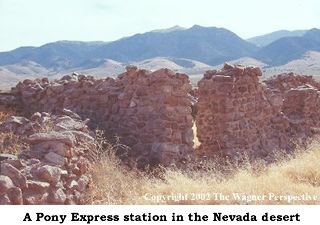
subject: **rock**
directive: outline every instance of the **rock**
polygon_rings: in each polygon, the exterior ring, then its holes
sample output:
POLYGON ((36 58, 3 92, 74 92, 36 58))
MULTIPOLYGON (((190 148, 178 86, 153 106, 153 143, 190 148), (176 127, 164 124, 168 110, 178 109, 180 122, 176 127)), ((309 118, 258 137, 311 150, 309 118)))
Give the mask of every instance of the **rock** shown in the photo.
POLYGON ((79 192, 83 192, 87 189, 90 182, 90 178, 88 176, 84 175, 83 175, 78 179, 77 183, 79 184, 76 187, 76 188, 79 192))
POLYGON ((251 67, 253 68, 250 68, 253 75, 256 76, 262 76, 262 72, 260 68, 256 67, 251 67))
POLYGON ((73 136, 66 134, 63 132, 61 133, 53 131, 52 132, 46 133, 40 133, 34 134, 30 136, 27 138, 27 142, 32 145, 41 143, 42 142, 52 141, 56 141, 64 143, 69 146, 74 146, 75 140, 73 136))
POLYGON ((72 118, 72 119, 81 120, 81 117, 77 114, 70 110, 64 108, 62 112, 63 112, 63 114, 72 118))
POLYGON ((2 93, 0 90, 0 110, 2 110, 4 111, 9 108, 13 108, 18 106, 22 103, 19 100, 19 99, 15 94, 6 92, 2 93))
POLYGON ((67 175, 68 173, 67 171, 63 170, 58 167, 46 165, 39 167, 36 172, 37 177, 40 179, 49 183, 53 183, 54 184, 58 183, 62 175, 67 175))
POLYGON ((57 189, 52 189, 50 193, 48 201, 50 202, 48 203, 60 204, 64 204, 66 200, 66 198, 67 198, 65 193, 64 192, 61 188, 57 189))
POLYGON ((69 189, 73 190, 78 189, 79 184, 78 183, 77 181, 73 180, 69 183, 68 188, 69 189))
POLYGON ((7 194, 3 195, 0 195, 0 205, 10 205, 11 203, 11 202, 7 194))
POLYGON ((11 165, 17 169, 20 170, 24 169, 27 166, 25 162, 23 162, 25 161, 17 158, 15 160, 13 156, 12 159, 7 159, 2 162, 7 163, 11 165))
POLYGON ((129 107, 132 107, 130 108, 135 107, 137 106, 137 105, 135 101, 131 101, 129 107))
POLYGON ((129 66, 125 66, 127 67, 125 68, 127 72, 134 72, 138 70, 138 68, 136 66, 132 65, 127 65, 129 66))
POLYGON ((80 131, 76 131, 72 130, 73 131, 66 131, 65 133, 69 134, 70 135, 74 135, 72 136, 76 137, 77 140, 79 140, 79 142, 93 143, 94 142, 94 138, 88 134, 80 131))
POLYGON ((89 161, 85 158, 81 156, 81 158, 80 156, 77 162, 77 167, 79 168, 80 174, 83 174, 87 172, 89 168, 90 164, 89 166, 89 161))
POLYGON ((76 130, 84 130, 86 127, 85 123, 81 121, 76 121, 70 117, 69 116, 66 116, 58 118, 56 126, 56 129, 63 131, 76 130))
POLYGON ((36 193, 30 192, 32 193, 27 193, 23 194, 24 204, 29 205, 43 205, 48 203, 48 193, 36 193))
POLYGON ((47 142, 42 142, 38 144, 33 145, 31 149, 31 151, 35 152, 36 153, 46 154, 52 152, 53 152, 63 157, 71 158, 73 156, 73 152, 72 147, 69 146, 62 142, 56 141, 45 141, 47 142))
POLYGON ((8 159, 16 160, 17 158, 17 156, 10 154, 8 154, 0 153, 0 162, 8 159))
POLYGON ((9 190, 14 187, 14 185, 11 179, 9 178, 11 177, 0 175, 0 195, 2 195, 8 192, 8 190, 9 190))
POLYGON ((26 118, 24 117, 12 116, 5 122, 9 123, 13 123, 21 125, 23 125, 29 122, 30 121, 26 118))
POLYGON ((65 164, 66 164, 67 160, 68 159, 64 157, 53 152, 49 152, 49 153, 45 155, 45 159, 50 162, 57 165, 61 165, 61 166, 65 164))
POLYGON ((72 194, 68 194, 66 200, 65 204, 68 205, 73 205, 77 204, 73 193, 72 194))
POLYGON ((72 197, 73 195, 72 201, 74 201, 70 204, 83 204, 82 197, 83 196, 79 191, 75 190, 74 192, 73 190, 73 194, 72 197))
POLYGON ((11 191, 8 192, 8 196, 11 202, 11 204, 18 205, 22 205, 23 203, 22 192, 20 188, 16 187, 13 188, 9 190, 11 191))
POLYGON ((320 87, 320 83, 316 81, 315 80, 312 76, 301 76, 296 74, 290 73, 284 73, 264 81, 264 82, 267 86, 269 88, 273 90, 277 90, 281 92, 283 94, 292 88, 296 88, 303 85, 307 85, 316 88, 318 91, 320 87))
POLYGON ((41 161, 40 160, 35 158, 32 158, 27 160, 27 165, 30 165, 28 166, 36 164, 40 164, 41 161))
POLYGON ((40 120, 42 116, 41 117, 41 113, 37 112, 33 114, 30 119, 33 121, 35 121, 40 120))
POLYGON ((223 70, 233 70, 234 68, 234 66, 228 63, 224 63, 223 70))
POLYGON ((6 176, 10 177, 14 185, 19 187, 22 188, 26 188, 26 178, 21 172, 11 165, 7 163, 2 163, 1 166, 1 174, 6 176))
POLYGON ((44 193, 50 186, 50 184, 46 182, 36 181, 32 180, 28 180, 27 182, 28 190, 34 191, 38 193, 44 193))
POLYGON ((4 122, 0 124, 0 131, 7 132, 11 132, 15 134, 24 134, 24 133, 32 128, 30 125, 29 120, 24 117, 11 116, 4 122))

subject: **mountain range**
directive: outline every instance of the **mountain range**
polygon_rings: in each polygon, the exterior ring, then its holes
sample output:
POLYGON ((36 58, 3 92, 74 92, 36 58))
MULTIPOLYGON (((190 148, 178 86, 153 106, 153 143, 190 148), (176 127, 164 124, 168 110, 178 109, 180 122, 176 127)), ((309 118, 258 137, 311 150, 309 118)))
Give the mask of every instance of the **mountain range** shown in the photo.
POLYGON ((149 58, 158 57, 165 57, 186 58, 201 61, 211 65, 215 65, 225 61, 234 59, 252 54, 258 47, 242 39, 230 31, 223 28, 214 28, 216 27, 207 28, 195 25, 189 29, 171 29, 165 33, 163 30, 157 31, 153 31, 142 34, 138 34, 112 42, 105 43, 103 42, 79 42, 61 41, 47 44, 37 48, 33 47, 24 47, 8 52, 4 52, 0 53, 0 65, 4 65, 18 63, 24 60, 35 62, 47 68, 54 70, 58 70, 72 68, 80 66, 85 67, 93 67, 100 63, 105 59, 110 59, 128 63, 128 62, 144 60, 149 58))
MULTIPOLYGON (((280 71, 281 66, 290 65, 294 62, 299 62, 300 70, 302 64, 309 66, 309 61, 320 64, 317 60, 320 49, 320 30, 315 28, 310 30, 287 31, 283 30, 245 40, 225 28, 195 26, 188 29, 176 26, 168 29, 156 30, 123 38, 110 42, 96 42, 62 41, 51 43, 38 47, 21 47, 14 50, 0 53, 0 81, 6 83, 11 80, 16 81, 26 77, 33 77, 44 76, 55 77, 60 74, 75 71, 98 75, 112 75, 122 72, 126 64, 133 64, 150 70, 161 67, 168 67, 176 71, 185 72, 191 75, 197 75, 208 69, 213 68, 228 61, 243 64, 253 64, 263 67, 265 71, 280 71)), ((316 65, 311 68, 318 68, 316 65)))
POLYGON ((308 31, 306 30, 296 30, 292 31, 284 30, 280 30, 278 31, 277 31, 259 36, 247 39, 247 41, 248 41, 254 44, 259 47, 263 47, 268 45, 277 40, 284 37, 301 36, 302 36, 308 31))

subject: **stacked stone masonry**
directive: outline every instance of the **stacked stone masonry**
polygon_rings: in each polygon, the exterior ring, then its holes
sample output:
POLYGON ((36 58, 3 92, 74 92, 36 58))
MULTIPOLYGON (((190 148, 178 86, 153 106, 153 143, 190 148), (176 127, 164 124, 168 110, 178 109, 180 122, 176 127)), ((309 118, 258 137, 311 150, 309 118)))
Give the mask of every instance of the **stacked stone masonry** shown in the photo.
POLYGON ((17 85, 15 91, 20 98, 24 108, 31 113, 39 111, 58 113, 64 109, 72 110, 83 118, 89 118, 92 127, 97 127, 105 131, 110 141, 115 136, 120 137, 120 143, 128 146, 132 149, 126 153, 136 158, 139 166, 151 164, 163 163, 167 165, 173 163, 182 163, 192 154, 193 138, 192 126, 194 121, 191 115, 192 105, 191 86, 187 75, 173 72, 167 69, 163 69, 153 72, 138 69, 132 66, 128 66, 127 71, 116 79, 109 78, 103 79, 96 79, 90 76, 76 75, 66 76, 56 82, 50 82, 46 79, 32 81, 28 79, 17 85))
MULTIPOLYGON (((301 76, 291 73, 287 74, 282 74, 266 81, 265 82, 268 87, 269 92, 276 93, 283 100, 281 105, 279 104, 281 108, 282 122, 281 126, 278 126, 278 129, 282 129, 287 137, 289 137, 296 142, 303 144, 309 138, 319 134, 320 122, 320 83, 316 81, 310 76, 301 76)), ((273 124, 277 125, 274 121, 273 124)))
POLYGON ((227 155, 231 155, 238 153, 251 152, 253 154, 259 154, 263 150, 269 148, 267 140, 271 124, 270 122, 272 115, 272 108, 265 94, 264 88, 259 82, 259 76, 261 76, 261 71, 257 68, 248 68, 235 67, 226 64, 221 71, 207 71, 203 78, 198 84, 198 100, 196 121, 199 141, 201 142, 200 153, 204 155, 211 155, 219 152, 227 155))
POLYGON ((300 76, 292 73, 279 75, 263 82, 259 81, 260 68, 235 66, 225 64, 221 70, 207 71, 199 82, 197 89, 192 89, 187 75, 173 72, 165 68, 154 72, 139 69, 131 66, 127 67, 127 71, 116 78, 96 79, 90 76, 72 74, 52 82, 47 79, 27 80, 20 83, 8 93, 0 93, 0 111, 9 107, 18 107, 28 114, 30 118, 12 117, 0 125, 0 132, 12 132, 17 135, 25 136, 28 146, 17 156, 6 154, 0 154, 0 204, 80 204, 85 202, 85 192, 90 184, 90 176, 86 173, 95 150, 94 133, 87 127, 103 129, 110 140, 115 136, 120 137, 120 143, 130 147, 128 156, 136 161, 142 167, 149 164, 180 165, 196 155, 212 157, 218 154, 231 157, 246 154, 253 157, 266 157, 277 149, 292 150, 296 142, 304 143, 311 137, 319 133, 320 123, 320 84, 310 76, 300 76), (193 132, 192 128, 194 121, 197 128, 197 136, 201 144, 197 149, 193 149, 193 132))
POLYGON ((318 133, 320 126, 319 89, 320 85, 310 76, 300 76, 293 74, 281 74, 262 83, 258 79, 262 74, 259 68, 235 66, 225 64, 222 70, 207 71, 202 79, 198 84, 197 97, 198 97, 196 121, 198 138, 201 143, 198 153, 205 156, 212 156, 216 154, 231 156, 237 156, 245 153, 251 157, 266 157, 271 154, 280 149, 289 151, 294 149, 296 143, 305 144, 307 139, 318 133))
POLYGON ((7 97, 0 95, 3 103, 8 104, 8 97, 13 98, 15 103, 31 115, 35 112, 44 111, 58 116, 65 108, 80 115, 83 120, 90 119, 90 127, 103 129, 110 140, 115 136, 119 137, 121 143, 130 147, 128 155, 136 160, 140 166, 161 163, 166 165, 183 163, 195 153, 209 157, 219 154, 233 156, 246 153, 254 157, 265 157, 271 152, 281 149, 289 150, 293 148, 292 140, 297 139, 302 142, 319 132, 319 83, 309 76, 300 76, 293 74, 282 74, 264 82, 258 81, 261 74, 260 68, 235 66, 225 64, 221 70, 207 71, 201 81, 199 81, 197 90, 192 90, 188 76, 184 74, 175 73, 167 69, 163 69, 153 72, 142 70, 132 66, 127 66, 127 71, 116 78, 96 79, 90 76, 72 74, 52 82, 47 79, 26 80, 18 84, 10 93, 6 93, 7 97), (193 145, 193 133, 192 126, 195 121, 197 128, 197 136, 202 145, 194 152, 193 145))
POLYGON ((51 116, 47 113, 36 113, 32 115, 30 120, 23 117, 11 117, 0 125, 0 132, 4 133, 8 132, 25 137, 28 145, 18 155, 4 154, 0 154, 0 205, 6 204, 82 204, 86 202, 86 197, 85 193, 89 186, 91 178, 88 172, 89 166, 94 157, 93 150, 95 147, 94 139, 85 123, 78 118, 75 114, 65 111, 69 115, 51 116))

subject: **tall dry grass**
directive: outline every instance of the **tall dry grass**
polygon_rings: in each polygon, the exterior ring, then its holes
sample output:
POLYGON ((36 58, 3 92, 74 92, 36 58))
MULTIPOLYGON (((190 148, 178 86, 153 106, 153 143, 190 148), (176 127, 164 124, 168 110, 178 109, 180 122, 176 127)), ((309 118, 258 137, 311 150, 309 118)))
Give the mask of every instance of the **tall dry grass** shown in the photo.
POLYGON ((276 163, 267 166, 261 161, 254 164, 248 162, 244 165, 238 166, 230 165, 228 174, 228 168, 224 168, 222 173, 218 163, 213 162, 206 165, 208 169, 199 171, 194 170, 184 171, 176 169, 164 169, 162 176, 158 178, 149 174, 133 170, 128 170, 123 167, 120 162, 110 149, 108 154, 105 154, 100 161, 93 165, 91 171, 93 178, 93 183, 91 187, 90 195, 92 204, 320 204, 320 145, 318 141, 314 141, 307 150, 299 151, 292 155, 282 155, 276 163))
POLYGON ((130 170, 126 169, 120 160, 116 155, 115 146, 111 145, 110 143, 105 140, 103 132, 98 130, 96 133, 96 148, 93 155, 95 159, 95 163, 91 165, 90 172, 91 173, 93 182, 92 182, 88 198, 89 203, 100 204, 134 204, 135 202, 131 196, 138 196, 140 193, 137 187, 142 186, 142 183, 146 182, 146 181, 138 170, 130 170))

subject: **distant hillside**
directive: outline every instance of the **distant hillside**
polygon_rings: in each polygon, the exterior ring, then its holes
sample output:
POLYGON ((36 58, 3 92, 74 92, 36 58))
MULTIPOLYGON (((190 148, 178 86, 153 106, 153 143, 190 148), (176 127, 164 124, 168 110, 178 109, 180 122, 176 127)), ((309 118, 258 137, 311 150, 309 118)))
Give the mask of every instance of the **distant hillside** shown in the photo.
POLYGON ((25 61, 20 63, 3 66, 0 66, 0 90, 8 89, 9 88, 16 85, 19 81, 29 78, 36 78, 40 76, 46 76, 50 75, 50 71, 40 65, 33 62, 32 62, 25 61))
POLYGON ((0 52, 0 89, 15 85, 17 81, 27 78, 33 78, 46 76, 54 79, 73 72, 88 74, 101 77, 118 75, 124 71, 126 65, 131 64, 150 70, 162 68, 168 68, 174 71, 188 74, 194 84, 198 81, 205 71, 215 68, 221 68, 224 62, 229 62, 233 64, 250 65, 261 67, 265 77, 277 73, 294 71, 299 73, 319 75, 320 29, 313 29, 306 31, 279 31, 250 39, 257 44, 263 45, 270 41, 274 41, 263 47, 258 47, 242 39, 232 32, 223 28, 195 26, 188 29, 177 26, 166 29, 155 30, 142 34, 138 34, 111 42, 96 42, 62 41, 51 43, 38 47, 22 47, 6 52, 0 52))
POLYGON ((253 53, 257 49, 254 45, 243 40, 235 34, 230 31, 223 28, 208 27, 208 28, 195 25, 189 29, 185 29, 178 27, 138 34, 112 42, 83 42, 61 41, 44 45, 40 47, 24 47, 16 49, 12 51, 0 53, 0 65, 16 64, 25 61, 31 61, 40 65, 51 71, 62 71, 68 69, 82 67, 80 68, 87 69, 96 67, 106 59, 110 59, 126 63, 143 60, 156 57, 164 57, 185 58, 200 61, 212 65, 216 65, 226 61, 239 58, 253 53))
MULTIPOLYGON (((48 70, 40 65, 33 62, 28 62, 13 64, 12 65, 0 66, 0 90, 9 88, 7 87, 15 86, 17 82, 27 78, 31 78, 44 77, 48 76, 50 79, 54 79, 62 77, 63 75, 70 74, 74 72, 81 74, 85 74, 92 75, 96 77, 116 76, 124 72, 125 68, 128 64, 113 60, 109 59, 99 61, 95 67, 91 68, 84 68, 80 67, 68 69, 57 72, 48 70)), ((191 76, 197 75, 198 76, 202 76, 205 71, 208 70, 213 69, 213 67, 198 61, 187 59, 180 58, 160 57, 153 58, 129 63, 141 68, 153 71, 162 68, 167 68, 176 72, 185 73, 191 76)))
POLYGON ((100 42, 89 42, 67 41, 59 41, 52 43, 46 44, 40 47, 23 47, 7 52, 0 52, 0 65, 17 64, 26 61, 31 61, 44 67, 52 71, 60 71, 69 68, 81 66, 85 67, 92 66, 92 63, 96 61, 94 55, 91 55, 94 51, 98 47, 106 43, 100 42))
MULTIPOLYGON (((234 60, 228 61, 226 62, 234 65, 251 66, 263 68, 263 67, 267 67, 268 65, 254 58, 248 57, 244 57, 234 60)), ((223 67, 223 64, 221 64, 216 66, 214 67, 219 69, 223 67)))
POLYGON ((284 37, 301 36, 302 36, 308 31, 306 30, 296 30, 292 31, 284 30, 280 30, 278 31, 277 31, 263 35, 254 37, 247 39, 247 41, 254 44, 259 47, 263 47, 268 45, 277 40, 284 37))
MULTIPOLYGON (((163 68, 167 68, 171 70, 176 72, 185 73, 191 76, 196 75, 201 75, 207 70, 213 69, 213 67, 198 61, 187 59, 178 58, 160 57, 153 58, 144 60, 136 62, 129 63, 136 66, 139 68, 146 69, 152 71, 157 70, 163 68)), ((67 71, 63 71, 64 74, 74 72, 85 74, 89 74, 93 75, 97 77, 114 76, 119 74, 125 71, 125 68, 128 64, 112 60, 105 60, 105 62, 99 66, 95 68, 87 69, 76 68, 72 70, 67 71)), ((57 77, 62 73, 59 73, 53 76, 57 77)))
POLYGON ((266 68, 264 75, 264 77, 269 77, 269 76, 281 73, 288 72, 294 72, 300 74, 312 75, 316 76, 320 76, 320 52, 310 51, 306 53, 299 59, 294 60, 287 63, 287 64, 275 67, 266 68))
POLYGON ((254 45, 243 40, 235 34, 230 31, 223 28, 214 28, 216 27, 207 28, 199 26, 193 26, 192 28, 183 30, 178 30, 170 32, 150 32, 142 34, 138 34, 128 38, 122 39, 100 47, 95 52, 97 58, 108 58, 123 62, 138 61, 159 56, 164 57, 186 58, 203 62, 210 65, 215 65, 230 60, 251 54, 257 49, 254 45))
POLYGON ((308 31, 301 37, 288 37, 282 38, 266 46, 258 51, 255 55, 255 57, 270 65, 276 66, 285 64, 293 60, 301 58, 306 52, 311 51, 320 51, 320 29, 312 29, 308 31))

